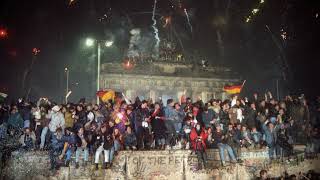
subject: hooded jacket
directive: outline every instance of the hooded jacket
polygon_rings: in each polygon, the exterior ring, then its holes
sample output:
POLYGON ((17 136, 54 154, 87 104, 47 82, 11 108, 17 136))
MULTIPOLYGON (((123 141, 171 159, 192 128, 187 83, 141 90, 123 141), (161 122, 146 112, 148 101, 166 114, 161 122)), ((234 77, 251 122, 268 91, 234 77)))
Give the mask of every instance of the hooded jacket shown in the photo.
POLYGON ((190 137, 193 149, 196 151, 200 148, 203 150, 207 149, 206 148, 206 143, 205 143, 208 137, 208 134, 202 129, 201 128, 200 132, 197 132, 196 128, 193 128, 190 134, 190 137), (202 145, 202 147, 200 147, 198 146, 202 145), (198 138, 201 137, 200 139, 198 138), (197 143, 202 143, 200 144, 197 143))

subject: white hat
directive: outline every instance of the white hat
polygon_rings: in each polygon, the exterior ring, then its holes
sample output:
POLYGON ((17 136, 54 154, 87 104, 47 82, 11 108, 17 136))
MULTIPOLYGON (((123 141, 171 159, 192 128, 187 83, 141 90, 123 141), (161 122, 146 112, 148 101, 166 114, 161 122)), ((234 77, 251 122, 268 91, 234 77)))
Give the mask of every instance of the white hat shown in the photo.
POLYGON ((58 112, 60 109, 61 108, 57 105, 55 105, 52 109, 53 111, 58 112))

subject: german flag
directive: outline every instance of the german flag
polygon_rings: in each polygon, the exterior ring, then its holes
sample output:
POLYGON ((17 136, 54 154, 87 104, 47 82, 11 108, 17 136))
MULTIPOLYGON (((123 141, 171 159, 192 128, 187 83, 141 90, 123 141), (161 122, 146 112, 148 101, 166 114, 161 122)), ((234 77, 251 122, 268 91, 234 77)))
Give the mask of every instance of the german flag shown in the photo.
POLYGON ((110 100, 114 101, 116 96, 115 91, 111 90, 102 90, 100 91, 99 91, 95 94, 102 100, 100 101, 106 102, 110 100))
POLYGON ((227 85, 224 86, 223 90, 229 94, 239 94, 241 91, 246 81, 245 79, 244 82, 240 85, 235 85, 231 86, 227 85))
POLYGON ((224 86, 223 90, 229 94, 237 94, 241 92, 242 86, 243 85, 237 85, 233 86, 224 86))

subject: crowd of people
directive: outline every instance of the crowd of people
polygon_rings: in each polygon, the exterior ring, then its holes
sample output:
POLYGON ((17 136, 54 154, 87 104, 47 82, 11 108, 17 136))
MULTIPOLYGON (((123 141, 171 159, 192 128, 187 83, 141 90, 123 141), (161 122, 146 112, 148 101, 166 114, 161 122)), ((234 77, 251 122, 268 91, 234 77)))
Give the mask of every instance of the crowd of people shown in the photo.
POLYGON ((9 137, 18 139, 22 150, 49 150, 51 169, 56 169, 62 164, 66 166, 70 165, 71 157, 75 156, 76 169, 80 164, 80 156, 84 164, 91 163, 90 157, 98 170, 102 160, 102 168, 110 168, 114 157, 122 150, 146 150, 155 149, 160 150, 191 149, 197 154, 200 166, 206 167, 206 148, 219 148, 222 166, 226 165, 225 150, 233 164, 241 161, 239 153, 241 148, 268 148, 270 159, 289 156, 293 153, 293 144, 303 144, 307 146, 306 153, 311 156, 319 153, 320 137, 319 129, 320 121, 320 98, 317 99, 312 109, 304 96, 287 96, 281 100, 274 99, 270 92, 260 96, 256 93, 252 97, 244 98, 234 95, 226 100, 213 99, 205 103, 199 98, 195 102, 183 95, 180 100, 176 102, 172 99, 168 99, 166 103, 136 99, 134 103, 122 100, 104 102, 99 105, 87 103, 82 99, 78 103, 56 104, 45 98, 40 98, 37 102, 33 103, 21 100, 9 106, 4 103, 0 105, 0 140, 9 137), (104 159, 100 159, 102 153, 104 159))

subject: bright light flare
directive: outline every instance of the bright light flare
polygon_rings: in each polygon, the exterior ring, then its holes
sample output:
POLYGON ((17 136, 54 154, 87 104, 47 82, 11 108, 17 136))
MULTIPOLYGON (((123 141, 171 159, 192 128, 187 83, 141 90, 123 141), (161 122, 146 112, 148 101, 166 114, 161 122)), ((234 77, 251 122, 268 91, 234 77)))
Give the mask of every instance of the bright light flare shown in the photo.
POLYGON ((91 38, 87 38, 85 44, 86 42, 86 46, 90 47, 94 45, 94 39, 91 38))
POLYGON ((35 56, 39 54, 40 53, 40 49, 36 48, 33 48, 32 51, 33 55, 35 55, 35 56))
POLYGON ((135 63, 131 62, 131 60, 127 60, 122 63, 124 69, 128 70, 132 70, 134 68, 134 64, 135 63))
POLYGON ((265 1, 264 0, 260 0, 260 4, 263 4, 265 1))
POLYGON ((281 36, 283 40, 286 40, 287 38, 287 32, 283 31, 285 32, 282 32, 281 36))
POLYGON ((112 41, 106 41, 105 44, 106 47, 111 47, 112 46, 114 42, 112 41))
POLYGON ((8 35, 6 30, 4 29, 0 29, 0 37, 3 38, 7 37, 7 35, 8 35))
POLYGON ((257 14, 255 13, 259 12, 259 9, 255 8, 257 9, 253 9, 252 12, 252 14, 257 14))

